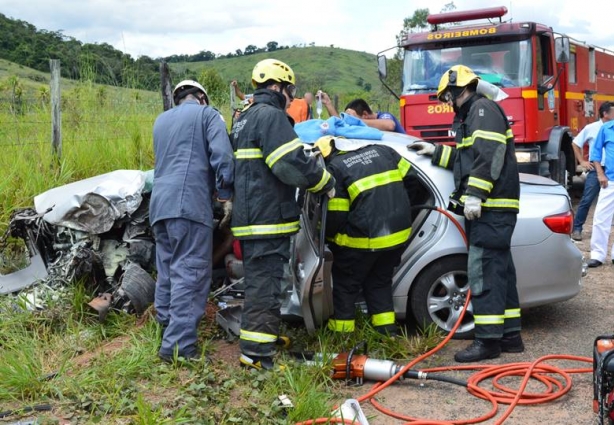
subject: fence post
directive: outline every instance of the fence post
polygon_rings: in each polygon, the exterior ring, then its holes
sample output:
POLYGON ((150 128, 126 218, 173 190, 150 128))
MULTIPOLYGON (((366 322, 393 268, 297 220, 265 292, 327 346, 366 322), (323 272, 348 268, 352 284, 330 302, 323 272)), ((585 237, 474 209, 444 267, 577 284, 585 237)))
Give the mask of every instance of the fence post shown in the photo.
POLYGON ((60 60, 56 59, 50 59, 50 68, 51 72, 50 91, 51 108, 52 118, 52 153, 55 160, 60 161, 62 154, 61 122, 61 104, 60 81, 60 60))
POLYGON ((162 94, 163 106, 164 112, 172 108, 172 87, 170 75, 170 71, 167 63, 163 61, 160 64, 160 70, 161 86, 162 94))

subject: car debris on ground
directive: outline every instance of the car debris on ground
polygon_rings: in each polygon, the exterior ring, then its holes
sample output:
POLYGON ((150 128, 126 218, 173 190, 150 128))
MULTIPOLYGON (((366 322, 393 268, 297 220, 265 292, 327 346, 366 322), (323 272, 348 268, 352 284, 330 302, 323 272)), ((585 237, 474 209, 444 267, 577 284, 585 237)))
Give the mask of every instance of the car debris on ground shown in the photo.
MULTIPOLYGON (((153 182, 153 171, 118 170, 48 190, 34 198, 34 208, 18 208, 11 213, 8 229, 0 241, 0 248, 6 249, 9 244, 22 241, 27 265, 8 274, 0 274, 0 295, 17 294, 25 300, 28 310, 44 309, 48 300, 56 298, 73 283, 82 280, 97 296, 88 303, 103 321, 110 309, 122 310, 128 313, 141 314, 153 303, 155 288, 155 243, 149 222, 149 199, 153 182)), ((223 212, 220 205, 213 209, 216 216, 214 236, 214 267, 223 263, 223 258, 232 248, 232 236, 229 229, 218 227, 223 212)), ((214 280, 218 281, 225 276, 225 271, 215 270, 214 280)))

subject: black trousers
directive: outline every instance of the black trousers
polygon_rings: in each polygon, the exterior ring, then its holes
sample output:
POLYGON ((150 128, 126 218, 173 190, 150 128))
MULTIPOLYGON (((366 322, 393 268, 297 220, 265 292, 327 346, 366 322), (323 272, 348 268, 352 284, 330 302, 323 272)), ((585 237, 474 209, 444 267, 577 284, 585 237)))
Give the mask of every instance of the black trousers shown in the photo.
POLYGON ((281 283, 284 273, 284 266, 289 262, 290 248, 290 239, 286 238, 247 240, 241 241, 244 271, 245 298, 242 312, 240 342, 240 349, 243 354, 259 356, 273 356, 276 352, 276 342, 279 333, 280 319, 280 304, 281 283))
MULTIPOLYGON (((353 249, 331 244, 329 246, 333 254, 332 276, 333 280, 333 290, 334 320, 355 320, 355 304, 361 289, 366 302, 369 313, 372 317, 379 314, 394 312, 392 296, 392 279, 394 268, 398 265, 405 246, 383 251, 366 251, 353 249)), ((394 327, 394 319, 383 327, 394 327)))
POLYGON ((483 211, 480 219, 465 222, 469 242, 468 273, 475 324, 475 337, 486 339, 492 338, 496 339, 501 338, 504 333, 520 331, 521 327, 521 319, 518 294, 516 284, 516 272, 510 249, 512 236, 518 216, 514 213, 483 211))

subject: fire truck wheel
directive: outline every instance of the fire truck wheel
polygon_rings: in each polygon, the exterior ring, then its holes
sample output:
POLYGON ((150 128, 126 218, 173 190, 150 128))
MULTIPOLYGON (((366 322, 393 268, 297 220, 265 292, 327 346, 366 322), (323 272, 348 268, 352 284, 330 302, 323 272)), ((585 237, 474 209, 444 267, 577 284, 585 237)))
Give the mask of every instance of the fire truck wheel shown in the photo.
MULTIPOLYGON (((422 328, 426 328, 434 323, 442 332, 449 333, 456 323, 461 314, 469 287, 467 275, 467 257, 462 255, 440 258, 423 270, 412 284, 410 289, 408 310, 412 312, 417 325, 422 328)), ((454 337, 456 339, 465 339, 472 338, 474 326, 472 308, 470 304, 454 337)))
POLYGON ((554 160, 550 161, 549 167, 550 171, 550 178, 555 181, 559 183, 565 187, 567 187, 567 179, 566 160, 566 156, 564 151, 559 151, 558 160, 554 160))

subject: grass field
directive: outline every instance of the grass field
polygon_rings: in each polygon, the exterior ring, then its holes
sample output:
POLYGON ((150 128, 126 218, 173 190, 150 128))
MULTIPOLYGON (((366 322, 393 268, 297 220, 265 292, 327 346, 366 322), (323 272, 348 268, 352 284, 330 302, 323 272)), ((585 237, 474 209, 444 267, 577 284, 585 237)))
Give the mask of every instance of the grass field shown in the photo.
MULTIPOLYGON (((309 366, 280 355, 280 361, 290 365, 283 370, 260 373, 241 370, 236 359, 189 365, 168 365, 159 361, 156 355, 160 341, 159 329, 149 313, 140 318, 120 312, 112 312, 103 324, 86 304, 96 293, 90 281, 69 282, 42 310, 30 311, 24 298, 18 295, 0 297, 0 419, 38 418, 40 424, 225 424, 248 423, 286 424, 330 415, 333 405, 353 395, 343 383, 331 380, 330 365, 309 366), (274 404, 279 394, 287 394, 295 403, 294 409, 286 410, 274 404)), ((0 229, 4 232, 14 208, 32 207, 34 196, 56 186, 118 169, 149 169, 153 168, 152 124, 163 107, 157 93, 132 91, 80 82, 62 82, 62 156, 56 159, 51 150, 51 122, 48 98, 39 79, 47 76, 0 61, 1 74, 0 109, 0 165, 4 177, 0 182, 0 229), (16 103, 11 91, 19 83, 23 89, 21 100, 16 103)), ((309 336, 301 327, 286 330, 303 349, 327 353, 344 352, 364 339, 375 357, 405 360, 423 352, 441 338, 431 331, 423 336, 380 340, 362 317, 358 331, 349 338, 340 339, 324 330, 309 336)), ((202 323, 200 338, 205 351, 214 353, 221 336, 220 329, 210 319, 202 323)), ((220 107, 225 116, 230 117, 230 107, 222 101, 220 107)))

